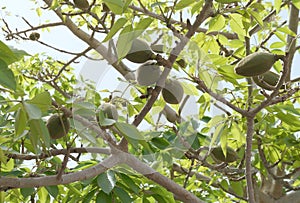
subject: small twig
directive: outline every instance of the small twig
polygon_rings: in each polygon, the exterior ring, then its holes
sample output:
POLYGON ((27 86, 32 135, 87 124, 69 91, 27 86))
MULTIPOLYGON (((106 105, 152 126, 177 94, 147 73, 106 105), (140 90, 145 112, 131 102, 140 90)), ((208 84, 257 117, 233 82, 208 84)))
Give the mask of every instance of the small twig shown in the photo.
POLYGON ((71 147, 67 146, 67 152, 64 157, 61 167, 58 173, 56 178, 58 179, 56 180, 61 180, 62 175, 64 174, 64 170, 66 169, 68 161, 70 154, 70 148, 71 147))
POLYGON ((183 187, 186 188, 189 178, 190 177, 193 175, 192 172, 193 167, 195 162, 195 159, 192 159, 191 162, 191 166, 190 164, 189 170, 186 177, 184 181, 183 187))
POLYGON ((46 43, 39 40, 36 40, 37 42, 45 46, 55 50, 61 53, 64 53, 72 55, 77 55, 81 53, 77 53, 64 50, 60 49, 46 43))
POLYGON ((50 81, 56 81, 60 76, 65 69, 72 63, 77 59, 84 55, 93 48, 89 47, 82 52, 78 54, 64 65, 58 72, 57 75, 50 81))
POLYGON ((186 104, 186 103, 190 97, 190 95, 189 95, 185 96, 185 97, 181 104, 180 105, 178 112, 178 115, 181 116, 181 113, 183 109, 186 104))

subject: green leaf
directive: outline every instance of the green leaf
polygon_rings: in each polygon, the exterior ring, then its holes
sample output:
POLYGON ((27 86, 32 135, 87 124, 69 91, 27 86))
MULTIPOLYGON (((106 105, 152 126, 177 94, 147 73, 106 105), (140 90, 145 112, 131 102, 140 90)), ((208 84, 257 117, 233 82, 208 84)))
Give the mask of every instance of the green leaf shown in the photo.
POLYGON ((98 189, 95 189, 91 191, 86 195, 84 197, 82 203, 90 203, 95 194, 97 190, 98 189))
POLYGON ((57 195, 58 197, 59 191, 58 186, 47 186, 45 187, 49 194, 55 199, 56 199, 57 195))
POLYGON ((186 95, 199 96, 199 92, 195 85, 190 83, 182 82, 181 83, 181 84, 184 90, 184 92, 186 95))
POLYGON ((15 130, 16 136, 18 136, 22 134, 26 128, 27 122, 27 116, 25 111, 24 108, 20 107, 17 112, 15 122, 15 130))
POLYGON ((284 47, 286 44, 287 43, 281 42, 273 42, 270 46, 271 49, 276 49, 284 47))
POLYGON ((114 24, 112 28, 111 28, 109 33, 108 33, 103 41, 104 42, 108 41, 109 40, 124 26, 128 20, 125 18, 121 18, 117 20, 114 24))
POLYGON ((42 112, 41 111, 36 105, 25 102, 23 102, 23 105, 28 115, 29 119, 29 120, 34 119, 40 119, 42 115, 42 112))
POLYGON ((103 0, 103 4, 104 2, 112 12, 116 14, 122 14, 123 12, 123 10, 124 4, 122 0, 103 0))
POLYGON ((230 189, 229 188, 229 187, 228 183, 226 179, 223 179, 220 183, 221 186, 226 190, 230 189))
POLYGON ((225 20, 224 16, 219 14, 220 15, 215 16, 217 17, 212 18, 212 19, 209 24, 209 28, 207 32, 210 33, 208 32, 216 31, 220 31, 225 25, 225 20))
POLYGON ((97 194, 96 199, 96 203, 111 203, 112 201, 112 196, 110 195, 108 195, 102 191, 101 191, 97 194))
POLYGON ((300 1, 298 0, 292 0, 293 5, 298 9, 300 9, 300 1))
POLYGON ((170 143, 164 138, 162 138, 154 137, 153 139, 152 137, 151 143, 158 148, 164 150, 162 149, 167 149, 165 148, 170 147, 170 143))
POLYGON ((115 186, 116 182, 115 178, 111 174, 107 173, 103 173, 99 175, 98 174, 97 181, 98 186, 100 186, 103 192, 106 192, 104 193, 108 194, 112 191, 115 186))
POLYGON ((133 27, 132 29, 132 25, 127 25, 122 31, 119 36, 116 47, 118 56, 118 59, 120 59, 126 56, 126 55, 129 51, 131 49, 133 38, 134 40, 134 33, 132 33, 133 27))
POLYGON ((277 28, 277 31, 279 31, 294 37, 297 35, 291 30, 290 30, 288 26, 284 26, 284 27, 277 28))
POLYGON ((164 198, 162 195, 158 194, 154 194, 152 195, 153 197, 156 201, 156 202, 163 203, 168 203, 164 198))
POLYGON ((247 10, 248 12, 255 20, 260 26, 263 26, 264 25, 263 21, 261 17, 257 12, 250 9, 247 10))
POLYGON ((119 173, 118 176, 122 179, 122 183, 123 183, 129 187, 135 194, 138 194, 140 190, 139 186, 134 182, 136 181, 131 180, 133 179, 128 176, 122 173, 119 173))
POLYGON ((123 12, 125 12, 130 4, 131 4, 132 0, 126 0, 126 1, 123 7, 123 12))
POLYGON ((23 197, 26 198, 31 195, 34 194, 35 190, 34 188, 21 188, 20 191, 23 197))
POLYGON ((53 0, 51 4, 50 9, 54 10, 60 6, 59 2, 57 1, 59 0, 53 0))
POLYGON ((1 148, 0 149, 0 162, 6 164, 8 159, 7 155, 6 157, 5 154, 1 148))
POLYGON ((229 129, 228 128, 224 126, 222 133, 221 131, 220 141, 222 150, 225 157, 227 157, 227 140, 228 142, 227 136, 229 132, 229 129))
POLYGON ((27 51, 16 49, 13 47, 9 46, 9 47, 16 57, 18 61, 21 60, 24 56, 28 56, 31 55, 26 52, 27 51))
POLYGON ((0 59, 2 60, 8 65, 12 64, 12 63, 17 61, 18 59, 9 47, 1 41, 0 42, 0 59))
POLYGON ((164 188, 160 187, 153 187, 149 190, 152 192, 156 195, 155 199, 159 202, 174 203, 175 203, 175 201, 173 195, 168 191, 164 188), (159 195, 160 197, 157 196, 159 195))
POLYGON ((274 6, 277 14, 278 13, 279 13, 281 7, 282 1, 283 0, 274 0, 274 6))
POLYGON ((244 193, 243 188, 243 183, 240 181, 230 181, 230 185, 233 190, 237 195, 242 196, 243 196, 244 193))
POLYGON ((15 91, 16 89, 16 81, 13 72, 8 68, 7 63, 3 60, 2 60, 0 56, 0 85, 1 85, 15 91))
POLYGON ((36 8, 36 12, 39 17, 41 17, 42 13, 42 12, 41 8, 37 7, 39 8, 36 8))
POLYGON ((119 198, 122 202, 123 203, 132 203, 133 200, 132 199, 125 190, 119 187, 115 187, 113 191, 119 198))
POLYGON ((116 121, 117 120, 106 118, 103 111, 101 110, 100 110, 98 115, 99 121, 99 125, 103 127, 109 126, 113 125, 116 121))
POLYGON ((186 7, 195 2, 194 0, 182 0, 178 2, 175 6, 175 10, 180 10, 186 7))
POLYGON ((276 114, 276 118, 277 117, 284 122, 289 125, 294 126, 300 128, 300 122, 299 117, 295 116, 291 114, 287 114, 280 112, 276 114))
POLYGON ((49 132, 45 124, 42 119, 33 119, 29 121, 30 131, 30 139, 34 147, 39 145, 38 144, 40 139, 44 142, 43 143, 46 147, 50 147, 50 137, 49 132))
POLYGON ((32 99, 26 102, 32 104, 33 104, 39 108, 42 112, 47 112, 49 109, 51 105, 52 101, 51 97, 49 92, 46 91, 46 92, 41 93, 37 95, 32 99))
POLYGON ((117 129, 121 132, 123 136, 132 138, 138 140, 144 140, 144 138, 140 133, 135 126, 125 123, 117 122, 116 123, 115 125, 117 129))
POLYGON ((143 31, 150 26, 153 21, 153 18, 145 18, 141 20, 139 20, 141 21, 136 24, 138 25, 136 25, 134 30, 139 30, 137 31, 142 30, 143 30, 143 31))
POLYGON ((244 36, 248 35, 246 33, 246 31, 243 25, 242 20, 243 16, 242 16, 239 14, 231 14, 229 15, 230 19, 229 23, 231 28, 233 29, 231 30, 239 35, 244 36))

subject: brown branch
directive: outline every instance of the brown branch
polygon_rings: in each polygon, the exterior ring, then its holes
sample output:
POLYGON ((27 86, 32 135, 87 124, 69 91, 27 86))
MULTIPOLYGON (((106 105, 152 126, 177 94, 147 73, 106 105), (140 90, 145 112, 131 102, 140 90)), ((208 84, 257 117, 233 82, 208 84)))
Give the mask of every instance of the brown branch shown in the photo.
POLYGON ((247 126, 246 145, 245 159, 246 171, 246 177, 247 189, 248 199, 249 203, 255 203, 255 197, 252 179, 252 175, 251 168, 252 170, 251 162, 252 146, 252 142, 254 131, 254 116, 247 116, 247 126))
POLYGON ((57 48, 53 46, 39 40, 37 40, 35 41, 47 47, 57 51, 61 53, 62 53, 73 55, 77 55, 81 53, 78 53, 72 52, 57 48))
POLYGON ((64 175, 64 170, 66 169, 70 154, 70 147, 67 147, 67 151, 65 155, 64 156, 63 163, 62 161, 61 168, 60 167, 59 171, 56 178, 58 179, 56 180, 61 180, 63 173, 64 175))
MULTIPOLYGON (((30 24, 28 25, 32 28, 28 29, 25 30, 21 31, 20 31, 13 33, 12 32, 5 37, 10 37, 14 35, 17 35, 24 34, 31 31, 38 30, 43 28, 47 28, 52 27, 64 25, 62 22, 55 22, 57 23, 52 23, 44 24, 37 26, 33 26, 30 24)), ((25 20, 24 17, 23 19, 25 20)), ((26 22, 28 22, 27 20, 26 22)))
POLYGON ((134 170, 138 172, 146 177, 151 180, 157 183, 165 188, 169 191, 173 193, 175 196, 177 198, 183 202, 188 203, 203 203, 205 202, 201 200, 189 192, 179 185, 168 178, 159 173, 144 163, 139 160, 135 157, 129 154, 125 153, 121 154, 125 163, 134 170))
POLYGON ((203 81, 198 78, 193 78, 194 82, 196 82, 198 84, 197 88, 204 92, 208 93, 209 95, 218 101, 226 105, 235 111, 243 115, 243 116, 247 116, 248 115, 248 111, 242 109, 234 105, 230 102, 225 99, 225 98, 220 95, 216 93, 215 93, 205 85, 204 81, 203 81))
POLYGON ((263 47, 275 33, 277 29, 281 27, 287 23, 287 21, 282 22, 277 28, 276 28, 269 32, 269 33, 266 37, 256 48, 255 52, 258 51, 259 47, 263 47))
MULTIPOLYGON (((50 150, 46 153, 42 153, 38 155, 19 154, 10 153, 5 155, 9 158, 23 160, 45 159, 51 157, 51 156, 64 155, 67 153, 67 149, 54 149, 50 150)), ((103 148, 83 147, 81 148, 70 148, 70 153, 79 153, 77 154, 84 153, 96 153, 110 155, 110 149, 108 148, 103 148)))
POLYGON ((84 55, 89 51, 92 49, 89 47, 77 55, 65 64, 63 66, 58 72, 56 76, 52 79, 50 80, 53 81, 57 80, 64 70, 72 63, 77 59, 84 55))
MULTIPOLYGON (((276 10, 275 9, 269 13, 263 20, 263 22, 268 22, 272 21, 273 16, 276 14, 276 10)), ((250 37, 251 36, 260 30, 261 28, 260 24, 257 23, 249 32, 250 37)), ((288 4, 289 1, 286 1, 282 3, 281 7, 283 7, 287 4, 288 4)), ((298 16, 297 17, 298 19, 298 16)))
MULTIPOLYGON (((294 32, 297 35, 299 20, 298 21, 299 13, 299 9, 297 8, 291 3, 290 5, 290 9, 289 24, 288 26, 290 30, 294 32)), ((287 38, 287 42, 289 53, 290 53, 288 59, 290 61, 288 69, 288 73, 286 77, 286 80, 289 81, 291 77, 291 70, 292 62, 294 55, 295 51, 296 41, 294 37, 290 35, 288 35, 287 38)))
POLYGON ((117 154, 116 154, 107 158, 100 163, 87 169, 77 172, 62 175, 62 177, 60 180, 56 179, 57 175, 53 175, 42 177, 31 177, 27 178, 7 177, 1 176, 0 179, 0 186, 1 184, 0 190, 3 190, 17 188, 26 188, 39 187, 55 185, 67 184, 78 181, 86 180, 94 177, 121 163, 122 161, 122 157, 117 154))

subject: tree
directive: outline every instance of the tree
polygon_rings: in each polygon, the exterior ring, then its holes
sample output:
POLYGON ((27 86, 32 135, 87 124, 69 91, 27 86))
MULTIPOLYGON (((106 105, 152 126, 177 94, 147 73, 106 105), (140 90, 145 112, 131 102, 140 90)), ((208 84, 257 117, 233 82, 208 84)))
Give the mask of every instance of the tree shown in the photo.
POLYGON ((6 16, 2 17, 3 29, 7 41, 0 44, 1 126, 0 152, 1 170, 0 185, 2 202, 52 202, 177 202, 299 202, 300 197, 299 188, 300 180, 298 176, 300 167, 299 134, 300 127, 299 92, 298 78, 292 75, 294 56, 298 53, 297 36, 298 20, 300 4, 296 1, 275 0, 274 2, 233 0, 202 0, 198 1, 180 0, 170 1, 116 0, 71 1, 65 0, 38 0, 35 5, 38 17, 53 11, 60 20, 33 25, 29 19, 24 19, 30 28, 21 30, 6 21, 6 16), (73 64, 81 57, 96 60, 119 73, 109 80, 121 82, 123 87, 112 91, 102 87, 97 89, 95 83, 74 74, 73 64), (80 54, 64 50, 64 44, 56 47, 40 39, 46 29, 51 30, 57 26, 63 26, 88 46, 80 54), (20 42, 29 40, 73 56, 69 61, 62 61, 46 54, 29 55, 26 51, 8 46, 11 40, 20 42), (191 110, 196 116, 185 116, 185 110, 191 110), (213 109, 218 109, 218 114, 214 113, 213 109))

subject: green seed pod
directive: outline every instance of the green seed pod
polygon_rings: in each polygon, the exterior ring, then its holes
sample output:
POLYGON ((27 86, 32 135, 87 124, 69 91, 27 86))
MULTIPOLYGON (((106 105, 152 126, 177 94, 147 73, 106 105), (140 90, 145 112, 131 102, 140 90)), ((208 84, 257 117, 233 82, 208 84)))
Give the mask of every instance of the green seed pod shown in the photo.
POLYGON ((239 62, 236 66, 235 69, 236 74, 243 76, 249 77, 256 76, 260 75, 270 70, 273 65, 280 57, 274 54, 261 52, 256 52, 247 56, 241 60, 239 62))
POLYGON ((254 77, 253 76, 253 81, 259 86, 267 90, 273 90, 275 87, 278 81, 279 81, 280 75, 277 74, 273 72, 269 71, 261 75, 254 77))
POLYGON ((130 50, 126 56, 125 58, 132 62, 137 63, 143 63, 147 61, 155 58, 156 56, 152 51, 149 45, 144 41, 139 39, 134 39, 136 40, 133 40, 131 49, 130 50))
POLYGON ((178 122, 179 124, 181 121, 181 119, 179 115, 168 106, 166 105, 163 110, 162 112, 165 116, 168 121, 172 123, 178 122))
POLYGON ((29 37, 29 39, 35 41, 39 39, 40 38, 40 34, 36 32, 32 32, 29 37))
POLYGON ((107 118, 117 120, 118 118, 118 112, 116 106, 112 104, 106 103, 105 103, 101 105, 100 108, 103 112, 104 114, 107 118))
POLYGON ((151 62, 149 62, 144 64, 143 64, 137 69, 136 74, 137 83, 142 86, 149 86, 155 84, 158 80, 160 76, 161 72, 159 66, 151 62))
POLYGON ((82 10, 85 10, 89 8, 89 4, 87 0, 74 0, 74 2, 75 6, 82 10))
POLYGON ((211 149, 211 155, 214 160, 217 161, 228 163, 236 161, 238 158, 237 152, 231 148, 230 147, 226 147, 226 158, 225 156, 221 147, 222 146, 218 146, 211 149))
POLYGON ((156 45, 151 45, 151 48, 154 52, 159 53, 164 53, 164 45, 160 44, 154 44, 156 45))
POLYGON ((65 115, 63 115, 53 114, 48 120, 46 125, 48 129, 50 136, 53 139, 58 139, 66 135, 68 132, 70 128, 70 123, 68 119, 65 115))
POLYGON ((179 81, 175 80, 174 80, 168 79, 170 80, 166 80, 165 85, 165 86, 162 91, 162 95, 165 101, 166 102, 172 104, 179 104, 183 97, 184 91, 182 86, 179 81))

